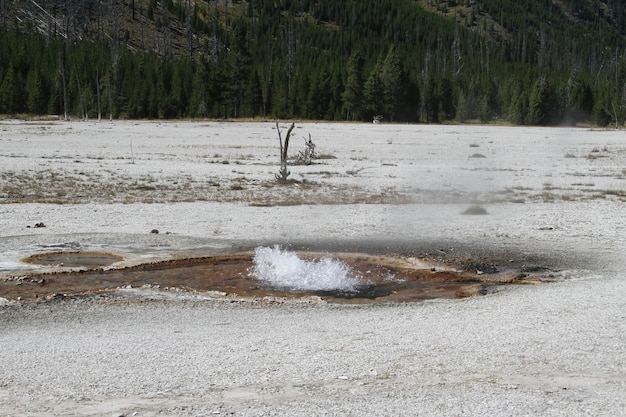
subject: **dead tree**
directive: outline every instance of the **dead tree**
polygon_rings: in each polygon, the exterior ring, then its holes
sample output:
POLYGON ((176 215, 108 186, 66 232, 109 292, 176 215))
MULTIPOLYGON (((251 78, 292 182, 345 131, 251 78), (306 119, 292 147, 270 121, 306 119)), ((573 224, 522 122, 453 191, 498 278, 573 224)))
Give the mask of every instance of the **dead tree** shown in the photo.
POLYGON ((287 160, 289 140, 292 131, 295 127, 295 123, 292 123, 287 132, 284 143, 283 142, 280 129, 277 121, 276 126, 278 134, 280 144, 281 166, 279 173, 280 175, 276 174, 276 179, 283 181, 286 181, 290 173, 287 166, 287 160))
POLYGON ((96 86, 97 108, 98 121, 101 121, 101 93, 103 86, 103 80, 98 69, 96 69, 96 86))
POLYGON ((59 76, 61 79, 63 91, 63 97, 64 119, 66 122, 69 118, 68 113, 68 103, 67 92, 66 77, 66 73, 64 63, 65 54, 63 53, 59 58, 59 76))
POLYGON ((315 145, 312 141, 310 132, 309 135, 309 139, 303 138, 305 142, 305 150, 299 152, 298 158, 298 162, 304 163, 306 165, 312 165, 312 160, 316 157, 315 150, 315 145))

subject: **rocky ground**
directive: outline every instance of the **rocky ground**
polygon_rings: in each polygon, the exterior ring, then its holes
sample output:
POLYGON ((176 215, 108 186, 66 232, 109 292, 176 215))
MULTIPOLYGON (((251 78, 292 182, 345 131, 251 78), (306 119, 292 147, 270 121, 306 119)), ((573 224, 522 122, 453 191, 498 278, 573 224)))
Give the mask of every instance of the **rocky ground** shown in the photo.
POLYGON ((288 248, 333 253, 350 251, 445 260, 473 259, 492 264, 548 268, 552 278, 540 284, 505 286, 475 298, 370 305, 248 302, 215 298, 206 293, 169 291, 159 288, 122 288, 114 293, 31 302, 3 299, 0 308, 0 415, 144 415, 389 415, 624 416, 626 384, 624 273, 626 144, 620 132, 572 129, 334 124, 298 124, 292 154, 303 148, 302 138, 311 132, 321 158, 309 166, 292 164, 290 184, 277 183, 278 141, 274 123, 49 123, 6 121, 0 123, 0 271, 3 281, 71 267, 25 263, 25 257, 61 251, 105 252, 122 258, 115 267, 194 256, 221 255, 262 245, 282 244, 288 248))

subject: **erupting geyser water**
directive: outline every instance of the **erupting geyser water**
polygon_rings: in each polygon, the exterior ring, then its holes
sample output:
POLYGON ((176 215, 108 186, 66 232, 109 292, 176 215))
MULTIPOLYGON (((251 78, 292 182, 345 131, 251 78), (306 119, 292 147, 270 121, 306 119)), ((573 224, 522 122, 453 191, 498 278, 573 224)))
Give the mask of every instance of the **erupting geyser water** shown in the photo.
POLYGON ((283 250, 277 246, 272 247, 256 247, 253 261, 254 265, 250 271, 256 278, 269 284, 273 287, 292 290, 313 291, 332 291, 355 292, 362 283, 358 279, 353 277, 353 273, 349 266, 339 260, 324 257, 318 260, 304 260, 299 258, 296 253, 283 250))

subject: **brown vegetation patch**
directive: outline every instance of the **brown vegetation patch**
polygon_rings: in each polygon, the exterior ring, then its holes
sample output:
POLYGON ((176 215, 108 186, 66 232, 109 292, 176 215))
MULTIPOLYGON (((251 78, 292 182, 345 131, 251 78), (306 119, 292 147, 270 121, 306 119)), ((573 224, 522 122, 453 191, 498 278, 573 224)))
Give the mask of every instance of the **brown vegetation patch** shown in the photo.
POLYGON ((370 190, 365 187, 350 185, 331 186, 327 184, 311 181, 290 179, 286 181, 267 180, 263 181, 242 177, 230 178, 219 177, 197 178, 190 175, 156 177, 152 175, 144 175, 137 178, 131 178, 113 171, 105 171, 73 174, 59 171, 34 174, 23 172, 6 172, 1 175, 0 192, 0 203, 37 203, 70 204, 99 203, 105 204, 118 203, 130 204, 135 203, 168 203, 201 201, 224 202, 241 202, 253 205, 270 206, 276 205, 385 203, 394 204, 407 201, 394 189, 370 190))

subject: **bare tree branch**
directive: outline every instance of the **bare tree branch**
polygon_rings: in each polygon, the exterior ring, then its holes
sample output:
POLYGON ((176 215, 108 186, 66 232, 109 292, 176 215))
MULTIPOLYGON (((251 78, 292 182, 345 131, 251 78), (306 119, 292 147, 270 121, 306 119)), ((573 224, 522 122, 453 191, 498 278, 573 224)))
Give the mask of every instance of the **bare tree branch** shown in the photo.
POLYGON ((280 128, 277 121, 276 124, 280 145, 281 164, 281 168, 279 172, 280 175, 275 175, 278 180, 286 181, 290 173, 287 166, 287 162, 288 148, 290 136, 292 131, 295 127, 295 123, 292 123, 288 130, 285 138, 284 145, 283 144, 280 128))

